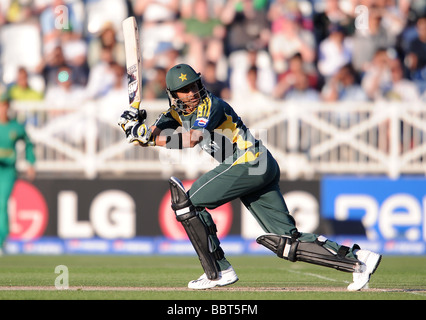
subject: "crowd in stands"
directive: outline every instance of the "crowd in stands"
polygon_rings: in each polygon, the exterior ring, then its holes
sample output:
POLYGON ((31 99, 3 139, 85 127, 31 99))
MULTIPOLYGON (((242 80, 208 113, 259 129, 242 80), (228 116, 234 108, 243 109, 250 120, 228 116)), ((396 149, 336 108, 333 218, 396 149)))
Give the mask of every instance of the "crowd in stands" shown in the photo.
MULTIPOLYGON (((116 101, 122 106, 123 97, 127 97, 124 46, 119 21, 130 15, 135 15, 140 26, 144 69, 143 99, 166 99, 165 76, 168 69, 177 63, 188 63, 201 73, 207 89, 222 98, 246 101, 261 101, 266 97, 286 101, 426 101, 426 0, 171 0, 2 0, 0 6, 0 33, 8 27, 31 24, 36 26, 40 37, 40 48, 23 47, 26 51, 39 50, 40 60, 36 66, 29 66, 22 61, 0 59, 1 84, 7 88, 13 100, 45 100, 52 105, 71 102, 77 104, 89 99, 116 101), (112 10, 117 10, 116 14, 106 14, 112 10)), ((19 39, 11 39, 1 36, 0 52, 19 39)))

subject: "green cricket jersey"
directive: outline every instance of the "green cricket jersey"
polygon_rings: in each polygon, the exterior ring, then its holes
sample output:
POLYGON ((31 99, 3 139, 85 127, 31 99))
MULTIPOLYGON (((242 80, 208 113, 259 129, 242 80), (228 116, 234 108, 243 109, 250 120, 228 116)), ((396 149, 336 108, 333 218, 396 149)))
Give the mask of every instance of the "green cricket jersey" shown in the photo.
POLYGON ((5 166, 15 166, 16 160, 16 142, 19 140, 23 140, 25 143, 25 149, 26 159, 29 163, 33 164, 35 161, 35 157, 33 149, 33 145, 30 140, 25 130, 24 125, 20 123, 15 120, 11 120, 6 123, 0 123, 0 165, 5 166))
POLYGON ((221 99, 210 93, 208 93, 201 103, 192 113, 188 114, 181 113, 172 107, 167 111, 161 114, 154 124, 161 130, 170 129, 175 130, 181 126, 185 132, 191 129, 203 131, 203 140, 198 144, 202 149, 208 153, 218 161, 222 162, 232 155, 232 161, 236 164, 255 160, 258 156, 259 141, 255 139, 243 122, 230 105, 221 99))

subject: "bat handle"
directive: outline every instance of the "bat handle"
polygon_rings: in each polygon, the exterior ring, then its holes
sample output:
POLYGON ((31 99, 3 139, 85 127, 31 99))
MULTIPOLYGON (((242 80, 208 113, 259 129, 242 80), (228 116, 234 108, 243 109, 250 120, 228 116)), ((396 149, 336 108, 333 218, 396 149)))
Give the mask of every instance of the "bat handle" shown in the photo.
POLYGON ((138 112, 138 118, 139 122, 143 122, 146 118, 147 117, 147 113, 145 109, 139 109, 138 112))

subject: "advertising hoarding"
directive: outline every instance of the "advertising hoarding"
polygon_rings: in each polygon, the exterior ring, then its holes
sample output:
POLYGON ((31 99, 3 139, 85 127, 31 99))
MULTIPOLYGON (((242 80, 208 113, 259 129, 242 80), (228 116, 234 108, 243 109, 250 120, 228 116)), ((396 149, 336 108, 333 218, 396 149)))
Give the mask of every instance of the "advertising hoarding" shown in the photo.
MULTIPOLYGON (((56 254, 195 254, 170 206, 169 186, 167 180, 79 180, 59 179, 45 180, 39 179, 32 184, 19 179, 10 202, 11 233, 7 246, 9 253, 56 254)), ((426 179, 408 176, 394 181, 384 177, 326 176, 322 180, 302 181, 280 181, 280 187, 291 213, 295 217, 299 231, 323 234, 342 244, 350 245, 355 242, 366 248, 388 254, 425 254, 426 179)), ((235 200, 210 212, 218 227, 218 235, 227 254, 261 254, 267 252, 255 242, 255 238, 264 232, 239 200, 235 200)), ((184 181, 185 188, 189 188, 193 181, 184 181)))

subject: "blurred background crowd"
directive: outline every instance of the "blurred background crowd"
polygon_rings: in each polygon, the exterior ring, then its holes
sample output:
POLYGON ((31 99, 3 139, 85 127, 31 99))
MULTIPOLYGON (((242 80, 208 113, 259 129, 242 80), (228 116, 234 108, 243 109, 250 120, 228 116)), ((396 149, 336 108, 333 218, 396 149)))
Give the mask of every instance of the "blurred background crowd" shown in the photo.
POLYGON ((7 89, 12 100, 43 100, 52 105, 83 102, 88 99, 123 99, 127 94, 123 37, 121 31, 121 21, 132 14, 136 17, 140 27, 144 68, 144 100, 166 98, 165 75, 170 67, 179 62, 189 63, 202 74, 204 82, 208 90, 225 99, 252 101, 270 99, 289 101, 426 101, 426 0, 192 0, 0 0, 0 85, 7 89))

